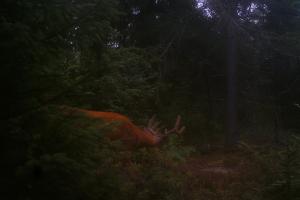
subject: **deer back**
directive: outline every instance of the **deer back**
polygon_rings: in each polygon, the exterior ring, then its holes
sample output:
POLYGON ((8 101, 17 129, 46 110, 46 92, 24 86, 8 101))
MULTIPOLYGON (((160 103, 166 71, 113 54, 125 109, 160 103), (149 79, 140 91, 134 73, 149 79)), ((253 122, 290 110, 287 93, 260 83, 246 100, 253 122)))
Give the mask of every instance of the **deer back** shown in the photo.
POLYGON ((126 116, 118 113, 112 112, 104 112, 74 108, 68 107, 67 112, 68 114, 72 113, 79 114, 89 119, 98 120, 105 123, 112 124, 112 128, 107 135, 108 138, 112 140, 121 140, 125 144, 130 146, 134 145, 135 146, 141 146, 150 145, 150 146, 158 144, 159 142, 158 138, 154 135, 144 130, 136 125, 126 116))

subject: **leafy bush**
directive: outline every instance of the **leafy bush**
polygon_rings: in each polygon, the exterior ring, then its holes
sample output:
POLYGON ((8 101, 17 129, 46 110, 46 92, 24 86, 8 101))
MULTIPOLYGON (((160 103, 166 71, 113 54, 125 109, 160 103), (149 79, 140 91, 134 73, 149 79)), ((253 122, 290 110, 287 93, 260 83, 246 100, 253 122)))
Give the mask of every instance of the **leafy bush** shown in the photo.
MULTIPOLYGON (((104 110, 110 110, 122 113, 130 114, 130 116, 136 116, 141 117, 141 112, 144 115, 148 113, 153 113, 152 110, 154 107, 158 84, 157 82, 158 76, 158 71, 156 66, 156 62, 151 54, 142 49, 136 48, 124 48, 120 49, 111 49, 107 50, 106 54, 101 57, 101 62, 98 67, 98 71, 94 72, 92 76, 76 88, 73 95, 79 97, 80 101, 78 103, 87 107, 92 107, 93 109, 104 110)), ((82 73, 80 70, 86 70, 83 66, 78 72, 74 76, 80 76, 82 73)), ((74 104, 74 99, 70 99, 70 102, 74 104)), ((70 74, 70 80, 71 78, 74 74, 70 74)))
POLYGON ((268 191, 271 195, 272 199, 280 199, 295 200, 300 198, 300 142, 300 138, 296 136, 291 136, 288 141, 288 142, 284 148, 276 152, 276 157, 278 165, 277 166, 276 174, 272 174, 275 178, 272 183, 267 187, 268 191))
POLYGON ((242 145, 247 151, 251 153, 253 160, 257 162, 260 166, 262 177, 259 178, 263 180, 261 186, 267 199, 280 199, 295 200, 300 198, 300 154, 300 137, 293 135, 289 136, 287 140, 283 146, 267 146, 256 148, 254 148, 250 145, 243 143, 242 145))
MULTIPOLYGON (((187 176, 183 173, 179 174, 176 169, 177 165, 191 152, 191 148, 182 147, 177 137, 172 138, 161 147, 147 148, 142 148, 131 150, 123 146, 121 142, 117 141, 112 142, 106 139, 105 135, 112 127, 108 127, 98 121, 88 120, 79 115, 67 116, 60 111, 57 107, 47 107, 30 115, 27 120, 30 125, 35 121, 35 126, 26 127, 26 123, 22 124, 22 133, 26 135, 27 140, 24 148, 23 157, 18 158, 18 163, 13 167, 14 174, 11 178, 14 183, 10 185, 6 199, 93 199, 182 199, 184 186, 187 176)), ((11 153, 9 148, 6 153, 11 153)))

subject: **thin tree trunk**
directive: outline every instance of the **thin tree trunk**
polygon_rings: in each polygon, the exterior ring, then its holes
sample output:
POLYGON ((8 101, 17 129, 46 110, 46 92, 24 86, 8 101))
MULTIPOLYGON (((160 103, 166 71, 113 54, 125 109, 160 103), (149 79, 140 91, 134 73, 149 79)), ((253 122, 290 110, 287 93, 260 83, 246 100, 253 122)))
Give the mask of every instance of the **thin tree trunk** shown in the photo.
POLYGON ((209 73, 207 68, 205 67, 204 66, 203 73, 203 74, 206 86, 207 106, 208 104, 207 117, 207 129, 209 132, 212 131, 212 127, 213 113, 213 103, 211 91, 211 86, 209 78, 209 73))
POLYGON ((227 32, 227 87, 227 128, 226 141, 226 145, 229 146, 235 145, 238 141, 239 137, 237 122, 237 35, 236 35, 232 19, 230 19, 228 23, 227 32))

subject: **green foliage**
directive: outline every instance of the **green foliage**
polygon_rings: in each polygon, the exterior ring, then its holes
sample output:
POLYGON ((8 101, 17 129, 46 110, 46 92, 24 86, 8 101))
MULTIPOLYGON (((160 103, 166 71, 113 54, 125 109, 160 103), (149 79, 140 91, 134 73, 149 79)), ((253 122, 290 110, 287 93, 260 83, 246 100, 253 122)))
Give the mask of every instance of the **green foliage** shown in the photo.
POLYGON ((82 100, 81 104, 100 110, 110 110, 122 113, 128 113, 132 116, 140 117, 144 117, 150 113, 154 113, 152 111, 155 107, 155 102, 157 94, 157 87, 158 71, 155 65, 157 62, 150 53, 148 53, 144 50, 137 48, 124 48, 120 49, 112 49, 108 50, 101 60, 100 66, 102 70, 96 73, 81 85, 74 93, 82 100))
POLYGON ((276 157, 278 163, 278 167, 276 175, 273 179, 273 181, 268 188, 268 192, 269 191, 273 199, 280 199, 284 198, 290 200, 295 200, 300 198, 300 142, 300 138, 296 136, 291 136, 285 148, 277 152, 276 157))
MULTIPOLYGON (((238 54, 234 58, 237 68, 237 92, 238 131, 249 133, 249 137, 273 137, 278 141, 286 136, 286 129, 299 130, 299 109, 293 105, 300 103, 299 82, 299 59, 300 45, 299 0, 246 0, 226 1, 162 0, 124 0, 56 0, 52 1, 30 0, 1 0, 0 5, 0 60, 1 64, 0 79, 2 107, 0 118, 0 144, 2 159, 1 183, 10 189, 0 193, 6 199, 6 195, 15 199, 185 199, 183 189, 186 179, 185 174, 179 174, 175 169, 193 150, 182 145, 181 138, 171 137, 162 147, 127 151, 117 142, 107 141, 103 135, 112 128, 98 121, 86 120, 80 116, 66 117, 55 108, 46 106, 52 104, 84 107, 97 110, 121 112, 138 122, 144 122, 147 117, 157 112, 166 123, 181 113, 187 128, 187 136, 195 143, 219 142, 225 131, 227 91, 225 86, 228 76, 226 67, 228 48, 226 32, 230 27, 236 34, 238 54), (233 27, 227 25, 230 20, 233 27)), ((266 148, 261 151, 251 150, 264 172, 264 189, 282 198, 294 199, 299 196, 298 139, 296 138, 283 148, 266 148)))
POLYGON ((252 159, 259 164, 262 173, 261 182, 261 188, 264 192, 267 199, 285 199, 294 200, 299 199, 300 195, 299 190, 300 192, 300 154, 299 156, 300 148, 300 141, 298 136, 292 135, 287 140, 285 146, 279 147, 267 147, 254 148, 250 145, 243 143, 241 143, 242 148, 252 155, 252 159))
MULTIPOLYGON (((6 95, 3 99, 6 105, 6 111, 1 114, 4 119, 17 116, 35 108, 57 100, 57 98, 61 96, 61 92, 65 93, 74 82, 78 84, 77 79, 66 79, 71 64, 78 63, 87 68, 86 64, 89 60, 95 63, 102 50, 106 45, 112 29, 112 23, 115 22, 118 15, 116 1, 112 0, 71 1, 40 1, 36 0, 30 1, 15 1, 3 0, 0 4, 2 14, 0 21, 0 49, 1 53, 0 58, 3 66, 1 74, 1 84, 3 91, 6 95)), ((95 65, 89 64, 90 70, 95 65)))
POLYGON ((157 199, 185 199, 185 185, 188 180, 187 174, 183 173, 178 174, 178 169, 176 168, 181 161, 177 159, 177 155, 181 154, 183 147, 178 147, 181 148, 178 153, 173 146, 167 150, 167 148, 157 148, 141 149, 133 154, 133 162, 129 165, 129 169, 134 169, 136 174, 138 174, 137 181, 134 182, 135 188, 132 192, 133 192, 134 196, 132 196, 132 199, 138 199, 149 200, 154 198, 157 199), (174 151, 171 153, 169 152, 174 151))
POLYGON ((173 136, 169 136, 167 141, 162 148, 162 150, 167 157, 173 160, 181 161, 179 162, 185 161, 185 157, 186 159, 191 153, 195 152, 195 149, 193 147, 187 146, 183 146, 183 140, 182 135, 171 135, 173 136))
MULTIPOLYGON (((31 115, 29 120, 36 120, 37 125, 24 129, 23 134, 27 134, 27 145, 24 149, 25 153, 22 164, 15 166, 15 187, 21 191, 15 194, 17 199, 54 199, 72 199, 76 198, 91 199, 97 199, 97 182, 102 182, 96 179, 96 171, 103 165, 103 169, 109 169, 108 164, 109 160, 105 160, 106 156, 113 158, 113 153, 109 155, 105 151, 109 151, 111 147, 106 146, 103 138, 106 128, 95 128, 95 123, 87 120, 79 116, 67 117, 60 113, 59 109, 49 107, 31 115)), ((97 124, 102 123, 97 120, 97 124)), ((8 148, 6 153, 10 153, 8 148)))
MULTIPOLYGON (((105 134, 113 128, 98 120, 87 119, 79 114, 69 115, 64 114, 61 109, 54 106, 50 106, 42 109, 28 116, 28 123, 23 123, 21 132, 26 135, 27 141, 27 145, 23 147, 23 154, 18 163, 10 168, 12 172, 9 178, 14 180, 12 184, 6 186, 7 191, 4 199, 126 199, 183 199, 182 193, 187 176, 184 174, 178 174, 176 167, 191 152, 190 148, 182 146, 177 138, 173 138, 166 144, 159 148, 144 148, 128 150, 118 141, 113 142, 106 139, 105 134), (37 121, 33 127, 30 120, 37 121)), ((11 147, 6 149, 6 154, 12 154, 13 148, 11 147)))

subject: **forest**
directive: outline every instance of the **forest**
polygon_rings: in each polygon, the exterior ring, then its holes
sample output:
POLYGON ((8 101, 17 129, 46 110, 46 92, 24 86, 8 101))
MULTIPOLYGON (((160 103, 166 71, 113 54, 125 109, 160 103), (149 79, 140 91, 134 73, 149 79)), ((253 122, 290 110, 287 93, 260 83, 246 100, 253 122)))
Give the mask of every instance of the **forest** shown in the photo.
POLYGON ((2 109, 0 113, 0 200, 215 200, 300 200, 300 0, 0 0, 0 82, 2 109))

